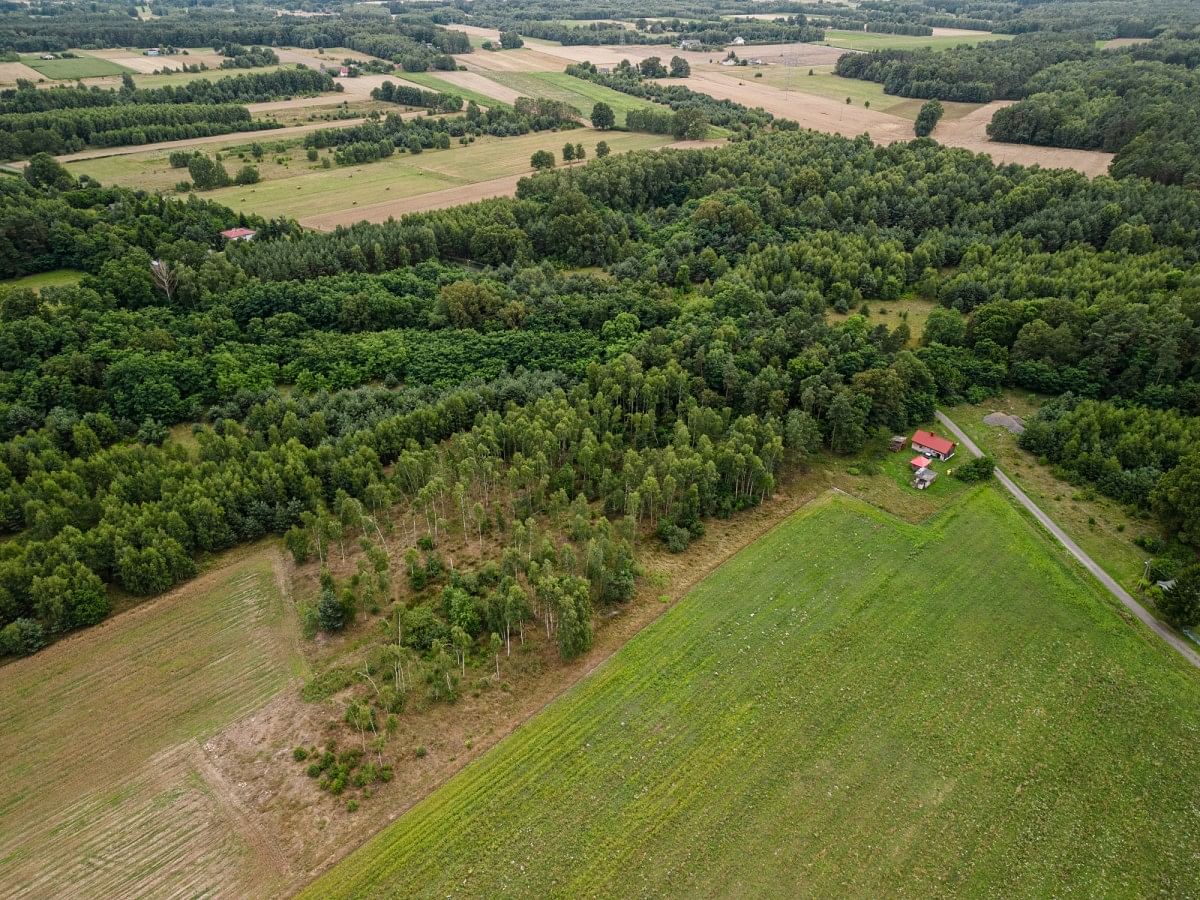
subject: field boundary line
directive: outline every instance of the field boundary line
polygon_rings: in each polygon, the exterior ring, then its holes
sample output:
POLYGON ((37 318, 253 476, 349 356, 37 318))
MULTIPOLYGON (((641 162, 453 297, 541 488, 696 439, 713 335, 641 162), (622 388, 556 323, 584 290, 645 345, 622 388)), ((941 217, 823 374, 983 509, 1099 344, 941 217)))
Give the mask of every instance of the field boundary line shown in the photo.
MULTIPOLYGON (((993 470, 997 479, 1022 506, 1089 572, 1094 576, 1107 591, 1170 646, 1180 653, 1193 667, 1200 668, 1200 655, 1151 613, 1102 568, 1009 477, 998 466, 993 470)), ((952 432, 975 457, 981 457, 983 453, 966 434, 940 410, 936 410, 935 414, 939 422, 952 432)))

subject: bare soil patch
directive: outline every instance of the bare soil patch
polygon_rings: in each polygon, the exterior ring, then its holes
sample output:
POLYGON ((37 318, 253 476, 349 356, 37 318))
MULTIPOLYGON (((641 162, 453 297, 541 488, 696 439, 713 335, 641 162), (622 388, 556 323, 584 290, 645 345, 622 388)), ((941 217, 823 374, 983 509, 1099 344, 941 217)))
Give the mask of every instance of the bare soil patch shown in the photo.
MULTIPOLYGON (((566 65, 562 58, 547 52, 552 48, 540 48, 536 50, 528 48, 497 52, 482 51, 456 56, 456 60, 470 71, 491 72, 561 72, 566 65)), ((432 73, 440 77, 449 74, 440 71, 432 73)))
MULTIPOLYGON (((88 55, 106 59, 142 74, 149 74, 166 69, 174 71, 181 70, 186 65, 197 65, 202 63, 208 66, 210 70, 218 70, 224 58, 210 48, 189 48, 187 55, 179 54, 152 57, 144 55, 140 49, 119 48, 88 51, 88 55)), ((224 74, 237 74, 240 70, 216 72, 218 76, 224 74)))

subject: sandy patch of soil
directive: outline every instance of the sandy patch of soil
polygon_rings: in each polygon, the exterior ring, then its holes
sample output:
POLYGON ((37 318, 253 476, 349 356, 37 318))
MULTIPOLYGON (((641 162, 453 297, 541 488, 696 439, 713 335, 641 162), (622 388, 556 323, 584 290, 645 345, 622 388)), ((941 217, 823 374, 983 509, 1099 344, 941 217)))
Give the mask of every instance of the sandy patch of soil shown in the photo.
MULTIPOLYGON (((218 70, 224 58, 210 49, 189 49, 187 55, 179 54, 153 57, 145 56, 140 49, 119 48, 88 51, 88 55, 106 59, 142 74, 152 74, 157 70, 168 69, 173 71, 180 70, 186 65, 206 64, 210 70, 218 70)), ((219 74, 236 74, 245 70, 221 70, 219 74)))

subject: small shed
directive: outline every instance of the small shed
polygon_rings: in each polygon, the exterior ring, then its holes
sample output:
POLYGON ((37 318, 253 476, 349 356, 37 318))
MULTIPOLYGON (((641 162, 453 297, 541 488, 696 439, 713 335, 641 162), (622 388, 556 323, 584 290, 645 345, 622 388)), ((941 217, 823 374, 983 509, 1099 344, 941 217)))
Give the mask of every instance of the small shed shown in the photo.
POLYGON ((229 241, 250 240, 256 235, 256 230, 242 227, 225 230, 220 233, 223 238, 229 241))
POLYGON ((746 42, 744 38, 740 36, 736 36, 732 41, 732 45, 737 46, 743 46, 746 42))
POLYGON ((893 435, 890 440, 888 447, 889 451, 894 452, 899 452, 903 450, 907 442, 907 438, 903 435, 893 435))
POLYGON ((930 486, 937 478, 938 474, 930 468, 925 468, 918 471, 915 475, 912 482, 913 486, 919 490, 923 490, 930 486))
POLYGON ((160 49, 156 47, 152 47, 145 50, 143 55, 150 57, 156 57, 160 55, 160 49))
POLYGON ((914 472, 920 472, 928 470, 931 463, 930 459, 922 455, 918 455, 910 460, 910 466, 914 472))

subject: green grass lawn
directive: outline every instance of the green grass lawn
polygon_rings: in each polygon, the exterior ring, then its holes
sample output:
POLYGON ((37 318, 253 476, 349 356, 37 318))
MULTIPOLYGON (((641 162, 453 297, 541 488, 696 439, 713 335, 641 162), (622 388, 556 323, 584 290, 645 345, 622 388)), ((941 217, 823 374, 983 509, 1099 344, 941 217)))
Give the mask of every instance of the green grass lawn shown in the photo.
POLYGON ((913 49, 920 48, 945 49, 966 44, 974 45, 984 41, 1003 40, 1011 40, 1013 36, 1002 34, 926 36, 899 35, 827 29, 825 40, 818 43, 841 48, 866 51, 880 49, 913 49))
POLYGON ((932 520, 911 526, 856 500, 827 494, 732 559, 577 686, 307 889, 306 897, 584 896, 629 897, 961 896, 1193 895, 1200 891, 1198 798, 1200 675, 1140 625, 1129 622, 995 487, 974 488, 932 520))
POLYGON ((82 55, 76 51, 76 58, 41 60, 39 54, 27 54, 21 56, 21 62, 40 73, 43 77, 53 80, 71 80, 85 78, 119 75, 133 70, 106 59, 82 55))
POLYGON ((85 273, 77 270, 67 269, 58 269, 50 271, 39 273, 17 278, 0 281, 0 291, 12 288, 26 288, 37 290, 49 287, 56 287, 72 285, 78 283, 85 273))

